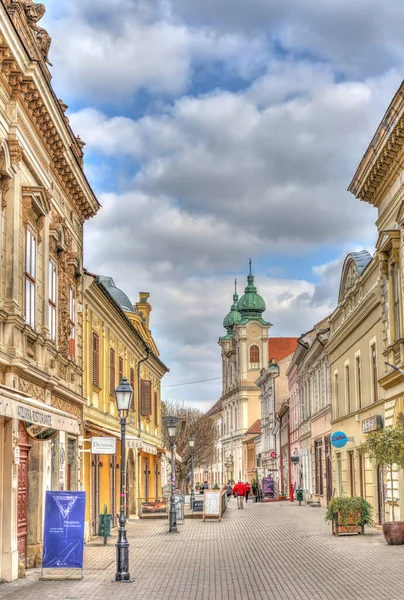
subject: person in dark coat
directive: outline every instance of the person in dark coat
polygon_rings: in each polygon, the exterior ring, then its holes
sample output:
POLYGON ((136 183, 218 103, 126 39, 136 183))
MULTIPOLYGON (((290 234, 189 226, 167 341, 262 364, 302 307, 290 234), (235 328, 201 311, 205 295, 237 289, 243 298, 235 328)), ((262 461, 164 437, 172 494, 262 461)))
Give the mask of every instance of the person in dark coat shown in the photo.
POLYGON ((248 497, 251 492, 251 486, 249 482, 246 482, 245 485, 245 494, 246 502, 248 501, 248 497))

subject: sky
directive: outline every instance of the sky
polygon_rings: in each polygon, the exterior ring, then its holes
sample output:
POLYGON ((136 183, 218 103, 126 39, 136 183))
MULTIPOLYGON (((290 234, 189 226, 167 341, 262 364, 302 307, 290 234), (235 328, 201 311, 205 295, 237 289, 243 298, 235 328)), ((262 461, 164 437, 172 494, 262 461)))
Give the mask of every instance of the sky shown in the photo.
POLYGON ((140 291, 151 292, 151 328, 163 361, 171 370, 162 383, 162 399, 176 400, 205 410, 215 403, 221 394, 221 359, 218 338, 225 333, 221 322, 231 306, 235 277, 242 294, 251 256, 257 289, 265 300, 272 336, 298 336, 333 311, 336 304, 342 263, 347 253, 365 248, 374 253, 376 210, 347 193, 348 185, 401 80, 404 64, 401 23, 404 19, 404 4, 399 1, 347 0, 167 0, 46 0, 47 13, 41 23, 50 32, 53 83, 56 93, 69 107, 67 113, 74 131, 85 141, 85 171, 103 209, 85 225, 85 265, 90 271, 109 276, 135 302, 140 291))

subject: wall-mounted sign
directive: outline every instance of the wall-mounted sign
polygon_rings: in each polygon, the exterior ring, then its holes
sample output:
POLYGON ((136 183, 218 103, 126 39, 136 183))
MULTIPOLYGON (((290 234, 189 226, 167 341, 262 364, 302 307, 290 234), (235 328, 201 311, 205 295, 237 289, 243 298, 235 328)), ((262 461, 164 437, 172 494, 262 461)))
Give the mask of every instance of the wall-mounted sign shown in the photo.
POLYGON ((278 456, 276 452, 277 451, 272 451, 270 452, 270 456, 272 459, 276 459, 278 456))
POLYGON ((331 443, 335 448, 340 449, 344 447, 347 443, 348 439, 347 435, 343 432, 339 431, 332 433, 331 439, 331 443))
POLYGON ((299 456, 297 455, 293 455, 292 454, 291 459, 292 464, 298 464, 299 462, 299 456))
POLYGON ((26 431, 29 437, 36 440, 43 441, 48 441, 54 437, 58 434, 58 430, 48 427, 25 421, 23 424, 26 431))
POLYGON ((13 461, 15 465, 19 465, 20 463, 20 448, 21 447, 17 446, 15 447, 14 448, 14 452, 13 461))
POLYGON ((380 415, 375 415, 368 418, 367 418, 362 421, 362 433, 364 434, 372 432, 382 428, 383 426, 382 416, 380 415))
POLYGON ((116 454, 116 438, 112 437, 91 437, 91 454, 112 455, 116 454))

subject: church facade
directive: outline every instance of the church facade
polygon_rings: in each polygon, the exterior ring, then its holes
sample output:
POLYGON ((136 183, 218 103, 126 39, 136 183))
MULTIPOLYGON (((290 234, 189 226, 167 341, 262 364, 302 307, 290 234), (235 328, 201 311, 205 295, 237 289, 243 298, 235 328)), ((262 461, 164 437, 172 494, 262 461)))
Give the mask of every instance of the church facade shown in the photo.
POLYGON ((225 473, 227 481, 247 480, 247 466, 243 451, 243 444, 246 432, 261 416, 260 389, 256 383, 262 369, 268 366, 268 336, 271 325, 261 317, 266 309, 264 299, 259 295, 255 286, 250 262, 250 269, 244 294, 239 298, 236 290, 233 296, 233 304, 223 323, 227 333, 218 340, 222 350, 222 406, 223 424, 222 447, 225 473))

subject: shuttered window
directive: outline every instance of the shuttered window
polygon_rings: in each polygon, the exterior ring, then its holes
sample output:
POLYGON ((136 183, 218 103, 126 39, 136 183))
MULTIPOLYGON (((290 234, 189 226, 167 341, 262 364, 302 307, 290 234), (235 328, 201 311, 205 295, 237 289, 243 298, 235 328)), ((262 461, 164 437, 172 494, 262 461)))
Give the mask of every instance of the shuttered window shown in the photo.
POLYGON ((154 421, 156 426, 158 426, 159 419, 158 418, 158 396, 157 392, 154 392, 154 421))
POLYGON ((151 415, 151 380, 141 380, 141 415, 148 417, 151 415))
POLYGON ((119 357, 118 363, 119 367, 119 384, 123 377, 123 361, 122 357, 119 357))
POLYGON ((93 385, 99 387, 99 336, 95 333, 93 331, 93 385))
POLYGON ((115 393, 115 387, 116 389, 115 380, 115 352, 111 347, 110 350, 110 394, 112 397, 115 393))
POLYGON ((132 367, 130 370, 130 384, 132 388, 133 392, 132 401, 132 407, 134 408, 135 390, 135 383, 134 374, 134 370, 132 367))

